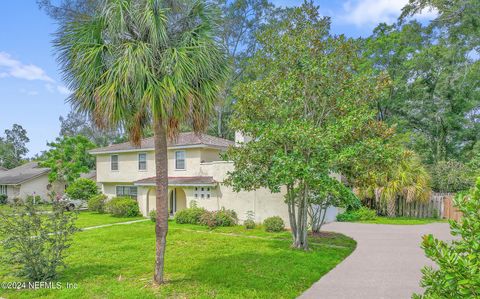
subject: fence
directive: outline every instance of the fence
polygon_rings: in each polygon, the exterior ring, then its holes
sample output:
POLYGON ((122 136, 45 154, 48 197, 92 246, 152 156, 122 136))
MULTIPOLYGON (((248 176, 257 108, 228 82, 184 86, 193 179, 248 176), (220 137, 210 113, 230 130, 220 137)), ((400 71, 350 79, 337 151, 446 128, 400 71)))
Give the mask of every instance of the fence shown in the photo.
MULTIPOLYGON (((419 202, 415 201, 411 202, 407 202, 405 198, 401 197, 397 198, 396 207, 396 216, 399 217, 426 218, 441 218, 459 220, 462 215, 453 205, 453 199, 454 194, 448 193, 432 193, 430 200, 426 202, 419 202)), ((366 202, 369 207, 376 210, 379 215, 387 215, 387 205, 385 201, 377 202, 370 200, 366 202)))

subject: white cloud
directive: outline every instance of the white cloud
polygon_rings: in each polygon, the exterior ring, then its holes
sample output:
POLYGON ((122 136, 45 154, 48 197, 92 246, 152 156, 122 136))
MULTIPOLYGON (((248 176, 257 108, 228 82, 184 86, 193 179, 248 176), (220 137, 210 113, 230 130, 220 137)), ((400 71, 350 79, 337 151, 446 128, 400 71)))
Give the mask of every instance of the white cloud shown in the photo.
POLYGON ((39 80, 49 82, 54 82, 54 80, 46 74, 44 70, 37 66, 32 64, 25 64, 19 61, 12 58, 8 53, 4 52, 0 52, 0 78, 8 77, 12 77, 20 79, 33 80, 39 80))
MULTIPOLYGON (((69 95, 72 93, 68 88, 63 85, 59 84, 49 76, 46 73, 43 69, 35 65, 31 64, 25 64, 20 61, 15 59, 9 54, 5 52, 0 51, 0 79, 5 78, 14 78, 28 80, 35 80, 42 81, 46 82, 44 86, 47 91, 51 93, 55 93, 56 92, 62 95, 69 95)), ((32 90, 20 89, 20 92, 27 95, 34 96, 39 94, 39 92, 32 90)))
POLYGON ((35 90, 32 90, 20 89, 20 92, 27 95, 31 96, 35 96, 39 94, 39 92, 35 90))
POLYGON ((65 95, 69 95, 73 92, 66 87, 62 85, 58 85, 57 87, 57 91, 61 94, 65 95))
MULTIPOLYGON (((394 23, 401 13, 401 9, 408 3, 408 0, 357 0, 355 1, 348 1, 343 5, 344 13, 338 17, 342 22, 358 26, 373 25, 383 22, 391 24, 394 23)), ((437 15, 436 11, 427 9, 415 17, 418 19, 432 19, 437 15)))

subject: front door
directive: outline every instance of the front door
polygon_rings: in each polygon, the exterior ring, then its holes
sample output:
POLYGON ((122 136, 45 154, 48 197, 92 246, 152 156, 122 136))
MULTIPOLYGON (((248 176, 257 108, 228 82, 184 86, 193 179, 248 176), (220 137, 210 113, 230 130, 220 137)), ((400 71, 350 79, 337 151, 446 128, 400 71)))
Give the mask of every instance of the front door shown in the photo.
POLYGON ((172 217, 175 214, 176 210, 176 190, 175 188, 170 192, 169 209, 169 213, 172 217))

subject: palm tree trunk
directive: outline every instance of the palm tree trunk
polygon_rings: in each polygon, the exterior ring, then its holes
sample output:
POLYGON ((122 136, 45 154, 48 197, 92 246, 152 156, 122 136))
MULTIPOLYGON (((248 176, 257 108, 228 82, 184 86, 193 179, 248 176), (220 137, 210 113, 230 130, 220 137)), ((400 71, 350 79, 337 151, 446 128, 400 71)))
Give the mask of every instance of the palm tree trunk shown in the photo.
POLYGON ((156 175, 156 212, 157 210, 155 231, 156 235, 156 256, 154 276, 154 281, 159 284, 164 283, 164 258, 166 246, 166 238, 168 230, 168 171, 167 148, 167 138, 166 129, 161 120, 154 120, 154 139, 155 153, 156 175))
POLYGON ((395 217, 396 215, 396 198, 394 197, 395 198, 390 198, 387 202, 387 215, 390 217, 395 217))

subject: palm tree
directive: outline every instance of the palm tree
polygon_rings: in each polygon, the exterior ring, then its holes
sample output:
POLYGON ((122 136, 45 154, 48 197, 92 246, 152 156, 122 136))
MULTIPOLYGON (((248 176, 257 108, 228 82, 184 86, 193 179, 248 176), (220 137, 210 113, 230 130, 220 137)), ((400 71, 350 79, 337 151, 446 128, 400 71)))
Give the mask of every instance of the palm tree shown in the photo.
POLYGON ((177 136, 181 124, 188 123, 198 134, 205 129, 228 69, 225 52, 217 36, 216 10, 210 5, 201 0, 108 0, 101 1, 95 13, 61 24, 54 44, 66 82, 73 92, 69 99, 73 107, 90 115, 101 128, 124 127, 133 143, 139 145, 145 128, 153 128, 155 149, 156 175, 156 257, 154 279, 156 283, 163 283, 164 258, 168 228, 167 197, 168 193, 167 140, 177 136))
POLYGON ((387 215, 391 217, 396 216, 396 198, 403 195, 407 202, 411 202, 415 200, 420 201, 425 201, 429 199, 431 194, 430 181, 430 177, 427 171, 423 166, 418 156, 413 152, 408 150, 404 150, 397 164, 393 165, 391 169, 385 173, 374 175, 370 183, 355 189, 355 193, 361 198, 375 198, 376 202, 386 202, 387 208, 387 215))

